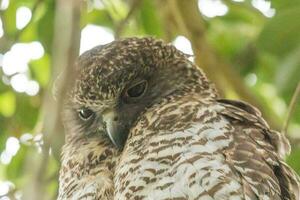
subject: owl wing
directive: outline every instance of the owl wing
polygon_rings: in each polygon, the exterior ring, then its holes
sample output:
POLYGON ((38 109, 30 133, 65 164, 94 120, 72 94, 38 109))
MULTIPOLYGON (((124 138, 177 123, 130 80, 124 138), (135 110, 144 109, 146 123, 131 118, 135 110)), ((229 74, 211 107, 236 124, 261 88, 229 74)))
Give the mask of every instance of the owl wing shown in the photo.
POLYGON ((285 137, 279 133, 270 129, 258 110, 249 104, 239 101, 220 99, 216 102, 224 108, 219 111, 218 112, 229 121, 233 128, 234 141, 229 148, 225 148, 223 152, 227 162, 232 168, 235 173, 241 177, 243 190, 246 195, 252 199, 273 199, 296 200, 300 200, 300 183, 299 178, 293 170, 287 165, 283 161, 285 154, 289 153, 290 149, 289 143, 285 137))

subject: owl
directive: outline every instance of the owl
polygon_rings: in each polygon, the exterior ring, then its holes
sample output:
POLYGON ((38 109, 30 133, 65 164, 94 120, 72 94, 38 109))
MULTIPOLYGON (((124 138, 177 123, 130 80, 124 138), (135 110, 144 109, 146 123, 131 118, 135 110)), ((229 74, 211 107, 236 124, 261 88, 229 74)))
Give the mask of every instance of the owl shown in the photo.
POLYGON ((299 177, 284 161, 284 157, 290 150, 289 143, 285 137, 270 128, 256 108, 245 102, 220 98, 214 86, 197 66, 189 60, 188 56, 178 50, 172 45, 153 38, 125 38, 91 49, 79 57, 75 67, 76 77, 67 95, 63 113, 64 124, 66 132, 66 140, 63 150, 59 181, 59 200, 68 199, 105 199, 162 200, 173 199, 180 200, 191 199, 216 200, 300 200, 300 184, 299 177))

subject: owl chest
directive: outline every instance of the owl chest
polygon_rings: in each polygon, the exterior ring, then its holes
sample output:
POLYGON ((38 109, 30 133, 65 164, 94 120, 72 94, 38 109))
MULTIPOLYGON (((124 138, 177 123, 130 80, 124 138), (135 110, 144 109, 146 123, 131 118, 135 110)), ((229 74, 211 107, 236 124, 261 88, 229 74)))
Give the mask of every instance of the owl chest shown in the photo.
MULTIPOLYGON (((219 184, 226 174, 230 172, 230 168, 225 164, 224 157, 221 151, 225 146, 229 145, 232 140, 231 136, 225 137, 222 128, 214 128, 222 126, 208 126, 195 124, 184 131, 161 134, 149 139, 147 148, 145 147, 138 152, 134 153, 125 159, 123 164, 119 166, 115 181, 115 192, 117 199, 129 199, 133 198, 150 199, 180 198, 187 199, 196 199, 202 195, 204 200, 207 195, 207 199, 211 199, 209 195, 206 191, 219 184)), ((238 183, 234 182, 231 187, 239 187, 238 183)))

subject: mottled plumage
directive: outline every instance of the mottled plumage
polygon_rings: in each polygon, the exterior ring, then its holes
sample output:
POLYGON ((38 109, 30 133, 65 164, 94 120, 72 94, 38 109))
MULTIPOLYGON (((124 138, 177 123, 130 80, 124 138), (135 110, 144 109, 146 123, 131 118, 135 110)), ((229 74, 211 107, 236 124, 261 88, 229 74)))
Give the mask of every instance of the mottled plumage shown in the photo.
POLYGON ((300 179, 284 161, 284 157, 289 151, 289 144, 284 136, 270 129, 257 109, 246 103, 239 101, 220 99, 214 87, 197 66, 188 60, 188 56, 180 52, 173 46, 151 38, 127 38, 94 48, 80 56, 76 65, 76 78, 66 101, 64 114, 66 134, 66 143, 63 149, 62 163, 60 174, 59 200, 68 199, 171 199, 236 200, 241 199, 250 200, 300 200, 300 179))

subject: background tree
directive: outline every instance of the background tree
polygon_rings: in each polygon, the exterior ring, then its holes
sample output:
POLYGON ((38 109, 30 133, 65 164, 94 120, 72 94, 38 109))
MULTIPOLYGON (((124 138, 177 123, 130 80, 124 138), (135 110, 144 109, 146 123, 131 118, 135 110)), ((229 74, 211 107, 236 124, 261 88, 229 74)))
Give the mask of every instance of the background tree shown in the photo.
POLYGON ((78 54, 96 45, 109 42, 116 38, 132 36, 153 36, 172 43, 186 53, 194 55, 193 59, 216 84, 222 95, 229 98, 246 100, 260 108, 264 116, 274 129, 281 130, 290 138, 292 145, 292 153, 287 159, 290 165, 300 174, 300 106, 296 91, 300 78, 300 25, 298 21, 300 17, 300 1, 296 0, 285 1, 277 0, 270 1, 262 0, 155 0, 133 0, 129 1, 113 0, 55 0, 0 0, 0 168, 0 199, 55 199, 57 192, 57 175, 59 167, 60 148, 63 143, 63 134, 59 116, 64 92, 54 92, 65 90, 72 75, 72 63, 78 54), (53 85, 54 81, 59 74, 58 81, 53 85), (289 107, 293 95, 294 103, 289 107))

